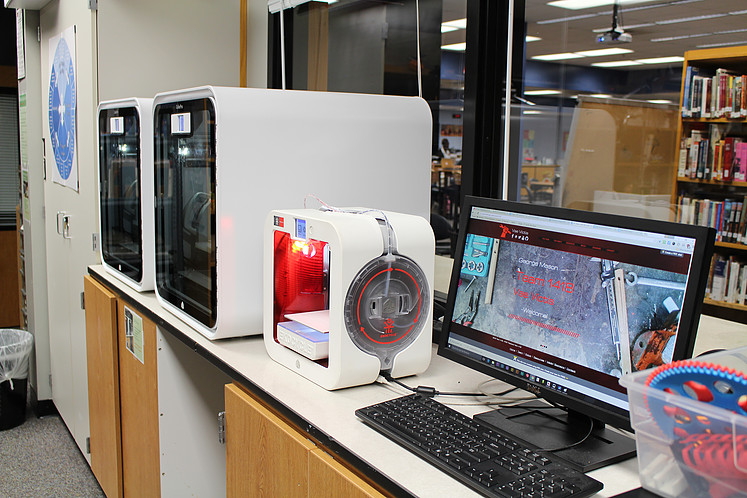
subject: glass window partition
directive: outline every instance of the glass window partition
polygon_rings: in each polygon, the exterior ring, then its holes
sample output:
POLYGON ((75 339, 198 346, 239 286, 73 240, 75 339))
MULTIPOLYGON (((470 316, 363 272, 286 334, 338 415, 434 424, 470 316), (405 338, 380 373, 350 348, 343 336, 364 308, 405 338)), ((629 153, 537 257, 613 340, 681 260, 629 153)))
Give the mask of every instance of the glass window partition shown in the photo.
MULTIPOLYGON (((283 13, 286 54, 285 87, 295 89, 414 96, 421 94, 432 108, 433 130, 431 173, 431 221, 437 241, 437 252, 449 254, 460 202, 462 167, 467 0, 404 0, 400 2, 372 2, 365 0, 307 1, 283 13)), ((269 38, 270 53, 269 84, 275 88, 283 87, 279 53, 280 43, 279 15, 275 14, 270 23, 269 38)))
POLYGON ((513 54, 522 60, 521 83, 513 101, 511 127, 520 139, 520 147, 510 143, 509 167, 514 173, 508 197, 526 202, 630 215, 653 219, 674 220, 673 191, 679 157, 677 138, 684 55, 687 50, 732 46, 747 43, 743 28, 747 12, 735 1, 709 2, 704 16, 705 1, 652 0, 580 2, 537 0, 524 0, 525 33, 523 46, 514 47, 513 54))

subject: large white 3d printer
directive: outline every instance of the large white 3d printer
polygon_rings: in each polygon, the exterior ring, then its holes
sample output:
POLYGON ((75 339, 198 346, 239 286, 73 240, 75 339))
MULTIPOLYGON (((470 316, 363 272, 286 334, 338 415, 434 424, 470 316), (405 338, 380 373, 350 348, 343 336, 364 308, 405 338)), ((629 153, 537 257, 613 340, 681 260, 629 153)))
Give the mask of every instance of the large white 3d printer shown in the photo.
POLYGON ((99 175, 99 214, 101 238, 101 257, 105 270, 137 291, 148 291, 154 289, 154 244, 153 179, 153 144, 152 99, 140 98, 130 98, 103 102, 98 106, 99 175))
POLYGON ((157 94, 154 100, 154 135, 156 267, 156 294, 161 305, 211 340, 262 333, 262 229, 267 211, 274 206, 301 207, 307 194, 313 194, 341 205, 370 204, 398 212, 428 216, 430 201, 431 112, 425 100, 413 97, 215 87, 203 87, 157 94))
POLYGON ((417 374, 427 369, 431 358, 434 257, 434 236, 428 221, 419 216, 365 209, 301 209, 271 211, 265 223, 264 281, 264 340, 268 353, 273 359, 329 390, 371 383, 384 371, 395 377, 417 374))

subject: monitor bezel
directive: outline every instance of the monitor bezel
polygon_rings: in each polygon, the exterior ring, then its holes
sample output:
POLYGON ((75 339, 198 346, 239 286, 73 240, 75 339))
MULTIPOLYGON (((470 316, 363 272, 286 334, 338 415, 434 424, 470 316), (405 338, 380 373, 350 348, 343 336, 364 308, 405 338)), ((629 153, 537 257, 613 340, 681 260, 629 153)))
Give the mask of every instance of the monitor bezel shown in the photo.
POLYGON ((629 412, 623 414, 621 409, 600 401, 593 403, 561 394, 553 390, 525 380, 518 376, 455 352, 447 346, 450 333, 470 214, 473 207, 479 207, 580 222, 626 228, 638 231, 647 231, 676 236, 684 236, 696 239, 691 265, 692 269, 685 293, 678 332, 673 355, 674 360, 692 357, 693 352, 715 238, 715 230, 708 227, 689 225, 609 214, 471 196, 466 196, 461 208, 459 230, 450 281, 445 314, 443 320, 438 349, 438 355, 446 358, 522 389, 529 390, 539 398, 562 405, 568 409, 583 413, 606 424, 629 431, 631 427, 629 412))

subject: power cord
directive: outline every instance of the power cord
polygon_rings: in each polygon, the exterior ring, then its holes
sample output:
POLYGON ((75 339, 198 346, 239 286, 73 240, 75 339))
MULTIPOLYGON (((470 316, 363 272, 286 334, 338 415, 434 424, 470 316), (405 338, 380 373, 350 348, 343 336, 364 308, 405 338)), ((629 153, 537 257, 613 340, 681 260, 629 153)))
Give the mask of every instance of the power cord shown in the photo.
MULTIPOLYGON (((544 448, 533 450, 537 452, 550 453, 562 451, 581 445, 592 436, 595 425, 593 417, 583 414, 589 422, 589 428, 585 435, 576 441, 566 445, 554 448, 544 448)), ((528 412, 538 410, 561 410, 567 412, 567 408, 554 402, 548 400, 544 400, 550 404, 543 406, 532 405, 531 407, 527 407, 519 405, 515 406, 515 408, 521 408, 528 412)))
POLYGON ((411 387, 402 382, 397 379, 393 378, 389 372, 381 372, 381 376, 388 382, 396 384, 411 392, 429 397, 440 396, 489 396, 500 397, 518 389, 514 387, 499 393, 473 392, 446 392, 439 391, 433 387, 429 386, 423 386, 411 387))

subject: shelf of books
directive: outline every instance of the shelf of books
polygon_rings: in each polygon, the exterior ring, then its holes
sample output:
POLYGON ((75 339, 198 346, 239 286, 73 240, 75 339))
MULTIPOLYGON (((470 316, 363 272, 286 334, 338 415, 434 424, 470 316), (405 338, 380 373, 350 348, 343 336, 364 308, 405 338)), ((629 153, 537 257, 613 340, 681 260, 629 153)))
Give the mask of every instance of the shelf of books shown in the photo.
POLYGON ((679 152, 673 199, 676 204, 676 222, 713 226, 718 231, 703 312, 747 323, 747 46, 717 49, 696 50, 685 52, 681 94, 681 118, 678 125, 679 152))

